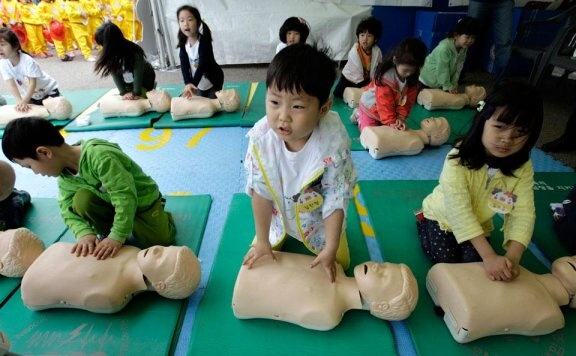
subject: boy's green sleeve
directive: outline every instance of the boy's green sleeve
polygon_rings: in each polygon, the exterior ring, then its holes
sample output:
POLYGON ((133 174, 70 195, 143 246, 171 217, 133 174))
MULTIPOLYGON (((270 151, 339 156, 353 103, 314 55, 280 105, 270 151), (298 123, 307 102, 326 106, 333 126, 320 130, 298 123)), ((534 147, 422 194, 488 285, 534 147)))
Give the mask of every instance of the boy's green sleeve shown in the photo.
POLYGON ((109 195, 111 203, 115 211, 112 228, 108 237, 122 243, 129 237, 133 230, 133 226, 137 208, 137 194, 135 182, 132 174, 127 167, 130 167, 132 163, 128 157, 108 151, 94 156, 98 158, 93 163, 95 176, 102 182, 102 186, 109 195))
POLYGON ((95 233, 89 224, 81 217, 75 213, 72 208, 72 204, 75 191, 74 189, 70 189, 65 182, 59 181, 59 197, 58 199, 61 215, 65 223, 72 231, 77 240, 87 235, 94 234, 95 236, 95 233))

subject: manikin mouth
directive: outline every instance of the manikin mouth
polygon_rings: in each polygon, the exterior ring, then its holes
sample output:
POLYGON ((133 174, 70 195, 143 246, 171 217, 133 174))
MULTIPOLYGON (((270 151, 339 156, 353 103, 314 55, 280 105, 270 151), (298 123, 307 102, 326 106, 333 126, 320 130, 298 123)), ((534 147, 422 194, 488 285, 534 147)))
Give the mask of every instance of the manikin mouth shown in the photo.
POLYGON ((146 249, 144 252, 144 257, 146 257, 146 256, 149 251, 149 249, 146 249))

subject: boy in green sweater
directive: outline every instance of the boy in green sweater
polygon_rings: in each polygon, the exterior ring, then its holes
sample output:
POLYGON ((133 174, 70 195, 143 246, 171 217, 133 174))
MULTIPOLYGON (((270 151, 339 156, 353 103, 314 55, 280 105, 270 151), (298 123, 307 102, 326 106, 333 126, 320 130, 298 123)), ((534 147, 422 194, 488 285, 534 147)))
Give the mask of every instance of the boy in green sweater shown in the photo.
POLYGON ((154 245, 169 245, 174 243, 175 227, 170 213, 164 211, 165 204, 158 187, 152 178, 143 173, 142 169, 115 144, 99 139, 91 139, 72 145, 66 144, 61 134, 49 121, 37 118, 20 118, 11 122, 6 126, 2 143, 3 152, 8 159, 26 168, 30 168, 35 174, 58 177, 60 210, 65 223, 73 232, 77 240, 71 252, 79 256, 93 255, 99 259, 113 258, 129 237, 133 236, 135 245, 144 248, 154 245))

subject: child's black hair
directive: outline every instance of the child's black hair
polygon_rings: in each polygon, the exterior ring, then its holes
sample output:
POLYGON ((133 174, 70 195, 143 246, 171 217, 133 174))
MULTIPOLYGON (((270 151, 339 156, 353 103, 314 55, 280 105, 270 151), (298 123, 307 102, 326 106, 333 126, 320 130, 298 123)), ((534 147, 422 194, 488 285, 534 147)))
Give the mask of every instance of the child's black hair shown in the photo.
POLYGON ((416 67, 417 69, 412 75, 406 78, 407 85, 412 86, 418 84, 420 69, 424 64, 425 59, 427 55, 427 47, 419 38, 406 38, 390 53, 386 57, 376 68, 374 77, 377 85, 384 85, 381 81, 382 76, 390 69, 398 65, 403 64, 416 67))
MULTIPOLYGON (((209 27, 202 19, 198 9, 192 6, 187 5, 183 5, 178 8, 176 14, 178 20, 179 14, 183 11, 189 11, 196 20, 197 24, 197 28, 198 40, 212 42, 212 36, 211 31, 209 27), (200 26, 202 26, 202 33, 200 33, 200 26)), ((188 38, 179 28, 177 38, 178 36, 178 43, 177 48, 184 47, 188 39, 188 38)))
POLYGON ((131 41, 127 40, 122 33, 119 27, 111 22, 105 22, 96 30, 95 37, 96 43, 102 47, 99 57, 96 62, 94 69, 95 73, 99 74, 103 77, 113 74, 120 74, 126 71, 133 71, 133 68, 136 56, 146 57, 144 52, 141 47, 131 41))
POLYGON ((513 171, 529 160, 531 150, 539 137, 543 121, 543 103, 540 93, 530 85, 509 81, 501 84, 486 98, 483 108, 475 116, 471 127, 466 135, 455 144, 459 151, 448 158, 453 159, 459 159, 461 165, 470 169, 477 170, 487 164, 491 167, 500 169, 505 176, 513 176, 513 171), (504 158, 498 158, 487 155, 482 143, 482 139, 485 122, 490 119, 498 107, 504 107, 504 110, 496 120, 500 122, 521 128, 528 136, 522 148, 514 154, 504 158))
POLYGON ((31 117, 19 118, 8 123, 5 128, 2 140, 2 150, 7 159, 11 161, 15 159, 27 159, 25 158, 37 159, 36 149, 40 146, 60 146, 65 143, 64 139, 57 128, 56 128, 47 120, 41 118, 31 117))
POLYGON ((22 53, 28 54, 27 52, 23 50, 20 42, 15 32, 10 29, 7 27, 0 27, 0 39, 3 40, 9 44, 18 51, 22 53))
POLYGON ((336 77, 336 63, 329 58, 327 49, 319 49, 314 46, 303 43, 299 43, 287 47, 282 50, 274 57, 267 70, 266 83, 267 88, 272 86, 280 91, 287 91, 296 93, 302 90, 307 94, 318 98, 321 107, 329 98, 332 87, 336 77))
POLYGON ((381 37, 382 31, 382 26, 380 21, 371 15, 370 17, 364 18, 358 25, 356 29, 356 37, 358 38, 361 33, 367 32, 373 35, 376 41, 381 37))
POLYGON ((458 20, 458 21, 455 25, 450 33, 449 37, 454 37, 460 35, 478 36, 480 29, 480 24, 478 20, 471 17, 467 16, 458 20))
POLYGON ((282 43, 286 43, 287 32, 292 31, 299 32, 300 36, 300 43, 305 43, 309 35, 310 31, 309 25, 303 18, 299 17, 290 17, 285 20, 279 31, 279 37, 282 43))

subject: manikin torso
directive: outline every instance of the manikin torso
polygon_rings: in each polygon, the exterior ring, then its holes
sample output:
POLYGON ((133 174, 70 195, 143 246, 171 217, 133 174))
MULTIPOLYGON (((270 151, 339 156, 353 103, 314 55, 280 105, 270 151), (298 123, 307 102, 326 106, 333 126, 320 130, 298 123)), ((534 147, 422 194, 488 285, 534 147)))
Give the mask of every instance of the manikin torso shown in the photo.
POLYGON ((485 336, 503 334, 538 335, 548 334, 564 326, 564 318, 559 306, 568 304, 569 298, 568 293, 557 278, 550 274, 537 275, 521 267, 520 275, 511 282, 490 281, 481 263, 451 264, 440 263, 433 266, 427 275, 427 287, 432 298, 445 312, 444 319, 455 340, 462 343, 468 342, 485 336))
POLYGON ((216 112, 221 111, 221 105, 218 99, 211 99, 199 96, 195 96, 190 99, 179 97, 172 98, 171 109, 172 116, 178 118, 184 116, 187 118, 205 118, 213 116, 216 112))
POLYGON ((311 256, 287 253, 276 253, 276 262, 268 256, 260 258, 250 270, 243 265, 238 274, 234 290, 232 305, 235 316, 242 319, 249 318, 265 318, 285 321, 297 324, 306 328, 321 330, 330 330, 339 324, 344 313, 351 309, 362 309, 362 304, 358 288, 354 279, 346 276, 343 271, 341 266, 337 265, 336 279, 335 283, 330 283, 321 265, 310 269, 311 256))
POLYGON ((78 257, 70 253, 70 244, 60 243, 55 243, 44 252, 27 271, 22 281, 22 298, 24 302, 30 309, 37 310, 62 307, 80 308, 99 313, 112 313, 120 310, 128 303, 134 294, 147 290, 143 275, 137 262, 136 256, 141 249, 130 246, 123 246, 116 257, 98 261, 94 256, 78 257))

